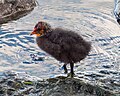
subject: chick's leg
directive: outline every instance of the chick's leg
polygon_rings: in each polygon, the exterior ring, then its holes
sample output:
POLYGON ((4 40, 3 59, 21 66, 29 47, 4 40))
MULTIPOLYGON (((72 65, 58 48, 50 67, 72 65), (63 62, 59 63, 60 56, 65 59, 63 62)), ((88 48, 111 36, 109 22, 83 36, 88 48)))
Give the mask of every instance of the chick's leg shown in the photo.
POLYGON ((63 66, 64 70, 64 73, 67 74, 68 72, 66 65, 67 65, 66 62, 63 66))
POLYGON ((69 74, 68 73, 68 77, 73 78, 75 74, 74 73, 74 63, 71 62, 70 65, 71 70, 69 74))

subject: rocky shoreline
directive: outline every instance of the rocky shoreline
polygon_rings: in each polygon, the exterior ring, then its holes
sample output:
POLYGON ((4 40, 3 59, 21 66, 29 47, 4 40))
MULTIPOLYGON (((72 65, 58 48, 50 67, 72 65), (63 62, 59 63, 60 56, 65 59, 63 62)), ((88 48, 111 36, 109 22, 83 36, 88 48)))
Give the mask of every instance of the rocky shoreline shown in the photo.
POLYGON ((19 73, 11 72, 6 72, 3 77, 4 78, 0 79, 0 96, 119 96, 119 94, 115 94, 112 92, 111 92, 105 88, 103 88, 97 85, 93 85, 77 78, 67 78, 63 76, 59 76, 54 78, 51 78, 43 80, 39 78, 30 76, 28 74, 22 73, 23 74, 19 73))
POLYGON ((18 19, 26 15, 33 10, 36 5, 36 1, 34 0, 1 0, 0 3, 0 24, 7 23, 9 21, 18 19))

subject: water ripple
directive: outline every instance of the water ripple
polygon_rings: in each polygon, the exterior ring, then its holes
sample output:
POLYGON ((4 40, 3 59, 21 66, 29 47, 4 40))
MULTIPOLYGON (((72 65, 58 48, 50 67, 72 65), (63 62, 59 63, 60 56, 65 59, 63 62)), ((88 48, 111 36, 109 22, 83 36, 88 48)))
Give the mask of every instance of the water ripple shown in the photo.
MULTIPOLYGON (((40 5, 35 8, 35 10, 28 15, 16 21, 10 22, 6 24, 3 24, 0 29, 0 58, 1 62, 0 63, 1 71, 11 70, 18 71, 24 71, 29 73, 29 74, 38 76, 42 78, 52 77, 64 72, 59 69, 63 64, 57 61, 49 55, 38 48, 38 47, 35 43, 35 38, 30 36, 29 34, 33 29, 34 25, 40 20, 43 20, 48 22, 54 27, 61 27, 66 28, 72 30, 74 30, 80 34, 86 39, 92 43, 92 49, 90 53, 85 60, 81 61, 81 63, 79 63, 75 64, 75 71, 78 75, 83 77, 83 75, 87 77, 84 78, 92 79, 92 80, 96 78, 117 78, 117 77, 120 72, 120 36, 119 27, 115 21, 113 20, 115 19, 112 14, 113 6, 112 8, 113 1, 108 0, 106 1, 94 0, 94 2, 87 0, 49 0, 51 1, 45 0, 38 0, 39 4, 40 5)), ((68 69, 70 69, 68 64, 68 69)))

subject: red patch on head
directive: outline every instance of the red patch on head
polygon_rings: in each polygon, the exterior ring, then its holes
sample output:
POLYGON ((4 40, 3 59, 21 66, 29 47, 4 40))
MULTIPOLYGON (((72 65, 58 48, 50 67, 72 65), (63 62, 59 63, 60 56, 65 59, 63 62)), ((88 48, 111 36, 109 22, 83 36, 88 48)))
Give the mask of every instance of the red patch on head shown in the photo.
POLYGON ((45 26, 44 22, 38 22, 34 28, 41 29, 39 30, 44 30, 45 26))

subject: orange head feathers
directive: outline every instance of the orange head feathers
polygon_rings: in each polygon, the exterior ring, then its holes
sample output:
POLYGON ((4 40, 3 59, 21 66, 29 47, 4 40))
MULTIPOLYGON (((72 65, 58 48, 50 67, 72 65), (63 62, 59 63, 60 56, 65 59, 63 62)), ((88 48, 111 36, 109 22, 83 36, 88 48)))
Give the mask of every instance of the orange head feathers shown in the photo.
POLYGON ((46 34, 46 33, 51 31, 51 27, 48 23, 41 21, 37 23, 34 28, 33 32, 31 32, 31 34, 30 35, 36 34, 34 35, 38 36, 41 36, 45 34, 46 34))

